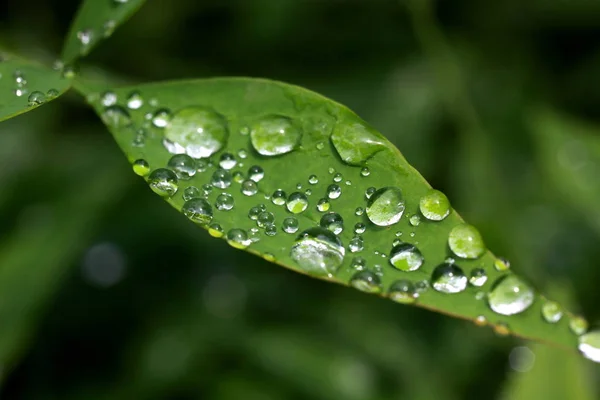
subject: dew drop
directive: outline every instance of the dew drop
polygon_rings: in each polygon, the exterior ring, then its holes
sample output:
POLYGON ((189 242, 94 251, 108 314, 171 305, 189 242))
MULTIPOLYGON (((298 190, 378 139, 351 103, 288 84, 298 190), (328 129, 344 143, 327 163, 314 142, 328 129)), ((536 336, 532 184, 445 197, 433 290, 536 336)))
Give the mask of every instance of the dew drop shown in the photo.
POLYGON ((81 44, 83 48, 82 53, 86 47, 90 44, 93 38, 93 31, 89 29, 85 29, 87 30, 78 31, 76 34, 77 38, 81 44))
POLYGON ((360 175, 364 177, 366 177, 370 175, 370 171, 368 167, 363 167, 360 172, 360 175))
POLYGON ((541 310, 542 316, 545 321, 549 323, 557 323, 561 319, 563 315, 563 311, 561 307, 557 302, 551 301, 545 301, 543 305, 541 310))
POLYGON ((362 223, 356 223, 354 227, 354 233, 357 234, 363 234, 366 230, 366 225, 362 223))
POLYGON ((475 326, 476 325, 480 327, 485 326, 487 323, 487 318, 481 314, 474 319, 475 326))
POLYGON ((341 182, 343 179, 343 177, 341 173, 336 173, 333 178, 333 181, 337 183, 341 182))
POLYGON ((329 200, 325 198, 322 198, 318 200, 316 207, 319 212, 326 212, 330 209, 330 205, 329 200))
POLYGON ((220 224, 216 223, 212 223, 214 224, 209 225, 208 232, 210 235, 216 238, 220 238, 224 236, 224 231, 220 224))
POLYGON ((308 205, 308 200, 305 194, 300 192, 294 192, 288 197, 286 204, 287 210, 295 214, 301 213, 307 209, 308 205))
POLYGON ((493 326, 494 332, 498 335, 502 336, 506 336, 510 334, 510 330, 509 326, 505 323, 502 323, 502 322, 495 325, 493 326))
POLYGON ((414 271, 420 268, 424 261, 424 257, 417 247, 408 243, 401 243, 401 244, 394 246, 391 251, 389 257, 389 263, 398 270, 405 271, 414 271))
POLYGON ((149 185, 152 190, 159 195, 165 197, 171 197, 177 192, 178 188, 178 180, 176 174, 172 171, 168 169, 164 168, 160 168, 155 170, 149 175, 148 180, 149 185))
POLYGON ((237 160, 236 160, 234 155, 226 152, 227 153, 223 153, 220 157, 219 163, 220 167, 224 169, 229 170, 235 167, 237 163, 237 160))
POLYGON ((231 229, 227 232, 227 236, 226 238, 228 243, 233 247, 239 249, 244 249, 248 247, 252 243, 248 236, 247 232, 242 229, 235 228, 231 229))
POLYGON ((388 291, 388 295, 390 299, 398 303, 405 304, 411 304, 415 303, 419 295, 415 288, 414 284, 410 281, 406 280, 400 280, 393 283, 390 287, 388 291))
POLYGON ((261 211, 258 216, 257 219, 257 225, 262 228, 265 228, 270 225, 273 225, 275 221, 275 217, 273 213, 265 211, 261 211))
POLYGON ((487 281, 488 277, 484 269, 480 268, 476 268, 471 271, 469 282, 470 284, 476 287, 480 287, 484 285, 487 281))
POLYGON ((461 268, 454 264, 444 263, 435 268, 432 274, 432 285, 435 290, 444 293, 450 294, 462 292, 466 289, 468 280, 461 268))
POLYGON ((111 91, 107 91, 103 92, 100 98, 100 101, 103 106, 108 107, 116 104, 118 99, 116 93, 111 91))
POLYGON ((188 186, 184 191, 182 196, 184 201, 188 201, 196 198, 200 198, 201 197, 201 193, 199 189, 197 187, 193 186, 188 186))
POLYGON ((491 290, 488 294, 488 304, 493 311, 499 314, 508 316, 520 313, 524 311, 532 305, 534 301, 535 295, 531 287, 515 275, 507 275, 498 279, 494 284, 491 290))
POLYGON ((473 259, 479 258, 484 254, 486 249, 482 238, 479 232, 475 227, 464 223, 454 227, 451 231, 448 239, 449 247, 455 255, 462 258, 473 259))
POLYGON ((297 232, 299 228, 299 223, 297 219, 293 217, 288 217, 283 220, 282 226, 282 230, 287 233, 292 234, 297 232))
POLYGON ((569 322, 569 327, 571 331, 575 334, 579 336, 585 334, 588 329, 588 324, 587 320, 582 317, 578 316, 572 316, 569 322))
POLYGON ((234 204, 235 204, 233 196, 227 193, 223 193, 218 196, 217 196, 215 204, 216 208, 220 211, 228 211, 234 208, 234 204))
POLYGON ((277 228, 274 223, 270 223, 270 224, 265 225, 264 229, 266 235, 271 237, 276 235, 277 233, 277 228))
POLYGON ((366 271, 360 271, 354 274, 350 281, 350 285, 355 288, 363 292, 370 293, 379 293, 382 291, 382 287, 380 278, 374 273, 370 271, 364 270, 366 271))
POLYGON ((178 154, 171 157, 168 163, 168 167, 176 173, 179 179, 184 180, 188 180, 192 178, 196 173, 197 169, 196 168, 195 160, 189 156, 185 154, 178 154))
POLYGON ((350 267, 356 270, 361 271, 365 269, 366 265, 366 260, 362 257, 354 257, 351 262, 350 267))
POLYGON ((252 220, 256 221, 261 212, 265 211, 263 210, 258 206, 254 206, 249 210, 248 217, 252 220))
POLYGON ((260 241, 260 231, 258 228, 254 227, 248 231, 249 240, 250 239, 252 243, 256 243, 256 242, 260 241))
POLYGON ((222 189, 228 188, 231 185, 232 179, 231 173, 229 171, 221 169, 217 169, 213 174, 211 180, 211 185, 217 188, 222 189))
POLYGON ((337 213, 333 212, 329 212, 321 217, 319 225, 323 228, 325 228, 331 231, 336 235, 340 234, 343 230, 343 219, 341 215, 337 213))
POLYGON ((126 109, 118 105, 113 105, 105 108, 101 116, 104 123, 109 126, 117 129, 126 127, 131 124, 131 119, 129 114, 126 109))
POLYGON ((150 172, 150 168, 149 164, 146 160, 142 159, 138 159, 133 162, 132 166, 134 173, 135 173, 140 176, 146 176, 150 172))
POLYGON ((264 178, 264 172, 263 168, 257 165, 255 165, 250 167, 248 173, 249 179, 250 179, 255 182, 258 182, 264 178))
POLYGON ((579 338, 578 348, 584 357, 595 362, 600 363, 600 331, 596 330, 582 335, 579 338))
POLYGON ((202 190, 205 197, 209 196, 212 192, 213 188, 211 185, 212 184, 203 184, 202 186, 202 190))
POLYGON ((353 253, 359 252, 364 250, 364 241, 362 237, 357 235, 356 234, 350 241, 348 245, 348 249, 353 253))
POLYGON ((52 88, 47 91, 46 96, 48 100, 58 97, 60 93, 59 92, 57 89, 54 89, 52 88))
POLYGON ((276 189, 273 193, 271 197, 271 200, 273 204, 280 206, 285 205, 287 196, 285 192, 280 189, 276 189))
POLYGON ((341 188, 339 185, 335 184, 332 184, 327 187, 327 197, 331 199, 336 199, 340 197, 341 195, 341 188))
POLYGON ((435 189, 432 189, 420 199, 419 205, 422 215, 429 220, 436 221, 440 221, 446 218, 450 212, 450 203, 445 194, 435 189))
POLYGON ((31 106, 35 106, 43 104, 46 100, 46 96, 42 92, 38 91, 33 91, 28 97, 28 104, 31 108, 31 106))
POLYGON ((374 187, 370 187, 366 189, 365 194, 365 199, 369 200, 376 191, 376 188, 374 187))
POLYGON ((366 212, 367 216, 372 223, 379 226, 389 226, 398 222, 402 216, 405 208, 404 200, 400 189, 395 187, 385 187, 374 192, 369 198, 367 203, 366 212))
POLYGON ((129 94, 129 95, 127 99, 127 108, 128 108, 132 110, 137 110, 143 106, 143 99, 139 91, 134 91, 129 94))
POLYGON ((199 198, 193 198, 193 199, 186 201, 182 207, 182 211, 184 215, 194 222, 203 225, 210 223, 213 217, 212 207, 205 199, 199 198))
POLYGON ((315 175, 310 175, 308 179, 309 184, 314 185, 318 183, 319 181, 317 176, 315 175))
POLYGON ((419 215, 415 214, 416 215, 412 215, 409 219, 410 224, 415 227, 419 225, 421 221, 421 219, 419 215))
POLYGON ((225 145, 228 135, 228 130, 226 119, 221 115, 207 108, 194 106, 181 109, 175 113, 170 121, 165 124, 165 137, 171 141, 178 144, 184 148, 187 154, 194 158, 206 158, 217 152, 225 145))
POLYGON ((510 263, 508 259, 502 257, 498 257, 494 262, 494 268, 498 271, 502 271, 500 272, 506 271, 510 269, 510 263))
POLYGON ((242 182, 241 187, 241 193, 247 196, 252 196, 256 195, 258 191, 258 187, 256 183, 252 180, 246 180, 242 182))
POLYGON ((251 142, 254 149, 260 154, 266 156, 273 156, 285 154, 291 152, 299 145, 302 135, 301 130, 295 125, 291 119, 283 116, 272 115, 265 117, 253 124, 250 133, 251 142))
POLYGON ((365 210, 361 207, 357 207, 355 211, 355 215, 357 216, 361 216, 363 215, 365 210))
POLYGON ((290 257, 307 273, 318 275, 333 275, 344 260, 345 250, 341 240, 332 232, 326 229, 319 227, 313 227, 302 232, 297 238, 291 249, 290 257))

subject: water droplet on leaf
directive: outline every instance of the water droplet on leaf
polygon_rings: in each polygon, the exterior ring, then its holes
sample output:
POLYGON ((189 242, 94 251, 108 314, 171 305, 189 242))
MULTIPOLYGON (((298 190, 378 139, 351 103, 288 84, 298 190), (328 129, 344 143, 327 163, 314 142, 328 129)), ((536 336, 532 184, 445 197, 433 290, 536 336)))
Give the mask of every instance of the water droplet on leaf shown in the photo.
POLYGON ((171 157, 168 163, 168 167, 176 173, 179 179, 184 180, 188 180, 192 178, 196 173, 196 167, 195 160, 189 156, 185 154, 178 154, 171 157))
POLYGON ((405 208, 404 200, 400 189, 395 187, 385 187, 374 192, 369 198, 367 203, 366 212, 367 216, 372 223, 379 226, 389 226, 398 222, 402 216, 405 208))
POLYGON ((377 275, 370 271, 361 271, 354 274, 350 281, 350 285, 355 288, 363 292, 370 293, 380 293, 382 289, 381 280, 377 275))
POLYGON ((421 252, 414 245, 407 243, 403 243, 393 247, 389 256, 389 261, 392 266, 402 271, 414 271, 420 268, 424 262, 424 258, 421 252))
POLYGON ((307 273, 318 275, 333 275, 344 260, 345 250, 341 240, 332 232, 326 229, 319 227, 313 227, 302 232, 297 238, 291 250, 290 257, 307 273))
POLYGON ((469 283, 474 286, 476 287, 480 287, 484 285, 487 281, 488 278, 486 272, 481 268, 476 268, 471 271, 470 279, 469 277, 469 283))
POLYGON ((579 337, 579 341, 578 348, 584 357, 595 362, 600 363, 600 331, 591 331, 591 332, 584 334, 579 337))
POLYGON ((485 252, 485 246, 482 238, 478 230, 473 226, 466 224, 461 224, 454 227, 450 232, 448 242, 450 248, 455 255, 462 258, 473 259, 481 257, 485 252))
POLYGON ((182 207, 182 213, 186 216, 192 221, 196 223, 204 225, 210 223, 213 217, 212 207, 205 199, 199 198, 193 198, 193 199, 186 201, 182 207))
POLYGON ((546 301, 542 306, 542 316, 546 322, 553 323, 559 322, 563 315, 562 307, 556 302, 552 301, 546 301))
POLYGON ((244 249, 248 247, 252 242, 249 238, 247 232, 242 229, 233 228, 235 229, 230 229, 227 233, 227 242, 233 247, 239 249, 244 249))
POLYGON ((188 107, 180 110, 175 113, 168 124, 165 124, 165 137, 171 141, 178 144, 183 147, 188 155, 195 158, 207 158, 221 149, 226 143, 228 136, 228 129, 226 120, 222 115, 204 107, 188 107))
POLYGON ((450 211, 450 203, 445 194, 437 190, 431 189, 428 193, 421 198, 419 204, 420 210, 423 216, 429 220, 436 221, 440 221, 446 218, 450 211))
POLYGON ((508 316, 520 313, 524 311, 532 305, 535 298, 534 292, 528 284, 515 275, 507 275, 498 279, 494 284, 488 296, 488 302, 491 310, 499 314, 508 316))
POLYGON ((286 117, 273 115, 265 117, 253 124, 250 132, 251 142, 254 149, 260 154, 266 156, 272 156, 285 154, 291 152, 299 145, 302 135, 301 129, 294 125, 291 119, 286 117))
POLYGON ((230 194, 226 193, 223 193, 218 196, 217 196, 215 204, 216 208, 221 211, 228 211, 234 208, 234 199, 230 194))
POLYGON ((142 159, 138 159, 133 162, 132 166, 134 173, 135 173, 140 176, 145 176, 149 173, 150 169, 149 163, 146 160, 142 159))
POLYGON ((38 91, 33 91, 28 97, 28 105, 30 106, 34 106, 43 104, 46 100, 46 96, 42 92, 38 91))
POLYGON ((288 197, 286 204, 287 210, 295 214, 299 214, 306 210, 308 206, 308 200, 305 194, 300 192, 294 192, 288 197))
POLYGON ((462 292, 466 289, 468 280, 462 269, 455 264, 443 263, 435 268, 432 274, 432 285, 435 290, 444 293, 450 294, 462 292))
POLYGON ((334 212, 330 212, 322 216, 320 220, 320 226, 327 229, 331 231, 336 235, 340 234, 343 230, 343 218, 339 214, 334 212))
POLYGON ((153 191, 161 196, 166 197, 171 197, 177 192, 178 188, 178 180, 176 174, 172 171, 168 169, 164 168, 160 168, 155 170, 149 175, 148 179, 148 183, 150 187, 153 191))
POLYGON ((410 304, 415 303, 419 295, 418 294, 413 283, 407 280, 400 280, 393 283, 390 287, 388 291, 388 295, 390 299, 398 303, 405 304, 410 304))

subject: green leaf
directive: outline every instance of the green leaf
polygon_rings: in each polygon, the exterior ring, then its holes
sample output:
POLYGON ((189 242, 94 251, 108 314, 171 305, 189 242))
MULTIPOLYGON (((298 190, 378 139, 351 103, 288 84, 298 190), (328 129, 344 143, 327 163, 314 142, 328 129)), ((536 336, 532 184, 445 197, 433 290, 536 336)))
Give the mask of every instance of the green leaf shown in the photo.
POLYGON ((451 209, 446 217, 445 196, 432 190, 425 180, 384 137, 344 106, 302 88, 267 80, 240 78, 216 79, 160 83, 114 89, 80 86, 134 166, 134 171, 146 179, 153 190, 199 225, 207 227, 213 236, 226 238, 233 247, 242 248, 292 270, 440 312, 494 326, 497 331, 549 342, 573 349, 578 337, 570 331, 568 315, 555 323, 546 322, 540 313, 545 299, 533 291, 530 286, 507 269, 508 265, 485 249, 480 234, 451 209), (466 283, 468 278, 481 270, 487 279, 472 279, 481 286, 466 283), (322 223, 333 230, 339 229, 339 217, 343 217, 343 231, 337 235, 318 225, 322 223), (389 257, 393 247, 399 252, 392 267, 389 257), (331 214, 318 209, 328 203, 331 214), (106 100, 116 97, 116 104, 106 105, 106 100), (202 159, 173 154, 183 152, 202 159), (445 264, 448 257, 453 257, 455 264, 445 264), (264 172, 264 176, 253 170, 254 165, 264 172), (267 211, 258 216, 260 204, 267 211), (424 257, 422 266, 417 251, 424 257), (400 218, 401 204, 406 208, 400 218))
POLYGON ((31 110, 56 98, 68 90, 71 84, 71 80, 63 77, 60 72, 9 56, 3 60, 0 54, 0 121, 11 118, 31 110))
POLYGON ((130 17, 144 4, 145 0, 83 0, 83 1, 71 26, 68 36, 66 37, 62 53, 62 61, 68 65, 80 57, 87 55, 94 47, 104 39, 110 37, 116 28, 123 23, 130 17))

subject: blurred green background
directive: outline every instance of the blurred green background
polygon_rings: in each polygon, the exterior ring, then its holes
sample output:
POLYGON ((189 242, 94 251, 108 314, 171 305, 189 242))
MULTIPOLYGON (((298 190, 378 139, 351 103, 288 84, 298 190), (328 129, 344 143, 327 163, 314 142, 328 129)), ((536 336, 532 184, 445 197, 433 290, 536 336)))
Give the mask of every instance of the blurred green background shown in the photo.
MULTIPOLYGON (((494 335, 490 330, 416 308, 404 306, 295 274, 228 246, 194 226, 155 195, 135 175, 106 130, 75 93, 0 125, 0 399, 233 399, 256 400, 291 399, 600 399, 600 368, 570 353, 494 335)), ((153 0, 87 58, 81 70, 101 78, 129 82, 229 75, 265 77, 304 86, 347 105, 385 134, 435 187, 446 192, 458 211, 481 230, 490 248, 543 290, 587 316, 592 327, 600 325, 600 206, 600 2, 592 0, 414 1, 362 0, 153 0)), ((0 5, 0 46, 51 63, 57 57, 78 0, 4 0, 0 5)))

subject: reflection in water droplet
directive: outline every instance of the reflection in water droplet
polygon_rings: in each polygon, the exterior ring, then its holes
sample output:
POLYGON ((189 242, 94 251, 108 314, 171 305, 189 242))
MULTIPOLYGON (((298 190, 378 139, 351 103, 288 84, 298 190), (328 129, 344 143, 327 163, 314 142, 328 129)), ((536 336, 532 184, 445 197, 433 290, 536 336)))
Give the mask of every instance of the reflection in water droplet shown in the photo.
POLYGON ((322 216, 320 220, 320 226, 327 229, 331 231, 337 235, 343 231, 343 218, 339 214, 334 212, 330 212, 322 216))
POLYGON ((279 189, 275 191, 274 192, 271 197, 271 200, 273 204, 281 206, 285 204, 286 204, 286 200, 287 196, 285 192, 283 190, 279 189))
POLYGON ((224 231, 220 224, 216 223, 214 223, 209 226, 208 233, 212 236, 218 238, 222 237, 224 235, 224 231))
POLYGON ((468 280, 462 269, 455 264, 444 263, 435 268, 432 274, 432 285, 435 290, 444 293, 450 294, 462 292, 466 289, 468 280))
POLYGON ((445 194, 437 190, 431 189, 428 193, 421 198, 419 204, 420 210, 424 217, 433 221, 440 221, 446 218, 450 211, 450 203, 445 194))
POLYGON ((258 187, 256 183, 252 180, 247 180, 243 182, 242 183, 241 187, 241 191, 244 195, 248 196, 252 196, 256 195, 258 191, 258 187))
POLYGON ((256 165, 255 165, 251 167, 250 166, 248 173, 249 179, 250 179, 255 182, 258 182, 264 178, 264 171, 260 166, 256 165))
POLYGON ((229 170, 235 167, 237 163, 237 160, 236 160, 234 155, 226 152, 221 155, 219 161, 219 166, 224 169, 229 170))
POLYGON ((118 98, 115 92, 110 91, 106 91, 104 92, 103 92, 100 98, 100 101, 103 106, 108 107, 116 104, 118 100, 118 98))
POLYGON ((545 301, 541 308, 542 316, 546 322, 553 323, 559 322, 563 315, 562 307, 556 302, 552 301, 545 301))
POLYGON ((161 196, 166 197, 171 197, 177 192, 178 188, 178 182, 176 174, 172 171, 164 168, 160 168, 153 171, 148 178, 148 183, 150 187, 153 191, 161 196))
POLYGON ((499 314, 509 316, 523 312, 533 304, 535 295, 531 287, 515 275, 507 275, 498 279, 494 284, 488 296, 488 302, 491 310, 499 314))
POLYGON ((476 228, 467 224, 461 224, 454 227, 450 232, 448 241, 450 248, 455 255, 462 258, 473 259, 481 257, 485 252, 485 246, 482 237, 476 228))
POLYGON ((365 269, 366 265, 366 260, 362 257, 354 257, 351 262, 350 267, 356 270, 361 271, 365 269))
POLYGON ((333 181, 337 183, 341 182, 343 179, 343 177, 341 173, 336 173, 333 178, 333 181))
POLYGON ((377 275, 372 272, 366 270, 364 271, 360 271, 353 275, 350 281, 350 285, 355 288, 363 292, 370 293, 380 293, 382 289, 381 280, 377 275))
POLYGON ((149 173, 150 169, 149 163, 146 160, 142 159, 137 159, 139 160, 135 160, 132 166, 134 173, 135 173, 140 176, 145 176, 149 173))
POLYGON ((221 149, 226 143, 228 136, 228 129, 226 119, 220 114, 215 112, 208 108, 195 106, 181 109, 174 114, 170 121, 165 124, 165 137, 169 140, 182 146, 188 155, 195 158, 207 158, 221 149))
POLYGON ((168 167, 176 173, 179 179, 185 180, 189 180, 195 175, 196 171, 196 167, 194 159, 189 156, 185 154, 179 154, 172 156, 168 163, 168 167))
POLYGON ((318 183, 318 177, 315 175, 310 175, 308 181, 311 185, 314 185, 318 183))
POLYGON ((474 286, 476 287, 480 287, 484 285, 487 281, 488 278, 486 272, 481 268, 476 268, 471 271, 470 279, 469 277, 469 283, 474 286))
POLYGON ((183 196, 184 201, 187 201, 192 199, 199 198, 201 197, 201 193, 200 191, 197 187, 193 186, 190 186, 185 189, 182 198, 183 196))
POLYGON ((231 173, 229 171, 221 169, 217 169, 213 174, 211 180, 211 185, 217 188, 222 189, 228 188, 231 185, 232 179, 231 173))
POLYGON ((407 243, 403 243, 393 247, 389 256, 389 261, 392 266, 402 271, 414 271, 420 268, 424 262, 424 258, 420 251, 414 245, 407 243))
POLYGON ((287 210, 295 214, 299 214, 306 210, 308 206, 308 200, 305 194, 298 192, 294 192, 288 197, 286 204, 287 210))
POLYGON ((215 204, 216 208, 221 211, 228 211, 234 208, 234 199, 230 194, 226 193, 223 193, 218 196, 217 196, 215 204))
POLYGON ((341 188, 339 185, 335 184, 332 184, 327 187, 327 197, 331 199, 336 199, 340 197, 341 195, 341 188))
POLYGON ((326 229, 319 227, 313 227, 302 232, 297 238, 291 250, 290 256, 305 272, 317 275, 333 275, 344 260, 345 250, 341 240, 332 232, 326 229))
POLYGON ((363 167, 360 172, 361 176, 366 177, 370 175, 370 171, 368 167, 363 167))
POLYGON ((227 233, 227 242, 233 247, 239 249, 244 249, 248 247, 252 243, 248 236, 247 232, 242 229, 233 228, 235 229, 230 229, 227 233))
POLYGON ((319 212, 327 212, 330 208, 330 204, 328 200, 324 198, 322 198, 318 200, 317 205, 316 207, 319 212))
POLYGON ((579 341, 578 348, 584 357, 595 362, 600 363, 600 331, 597 330, 584 334, 579 337, 579 341))
POLYGON ((416 290, 414 285, 411 281, 405 280, 400 280, 393 283, 390 287, 388 291, 388 295, 390 299, 396 302, 404 304, 410 304, 415 303, 419 295, 416 290))
POLYGON ((404 200, 400 189, 395 187, 385 187, 374 192, 369 198, 367 202, 366 213, 370 221, 376 225, 381 226, 389 226, 398 222, 402 216, 405 208, 404 200))
POLYGON ((265 117, 253 124, 250 132, 251 142, 254 149, 260 154, 266 156, 271 156, 280 155, 291 152, 299 145, 302 135, 300 128, 296 127, 291 119, 283 116, 272 115, 265 117))
POLYGON ((28 105, 30 106, 34 106, 43 104, 46 100, 46 98, 45 94, 39 91, 33 91, 28 97, 28 105))
POLYGON ((192 221, 204 225, 210 223, 213 217, 212 207, 205 199, 199 198, 193 198, 193 199, 186 201, 182 208, 182 213, 192 221))
POLYGON ((275 221, 275 217, 273 213, 265 211, 261 211, 261 212, 258 216, 257 221, 257 225, 262 228, 266 228, 269 225, 273 225, 275 221))
POLYGON ((578 316, 572 316, 569 322, 569 327, 572 332, 577 335, 581 335, 588 331, 588 324, 587 320, 582 317, 578 316))
POLYGON ((283 220, 282 227, 283 231, 287 233, 292 234, 297 232, 299 228, 299 223, 297 219, 293 217, 288 217, 283 220))

